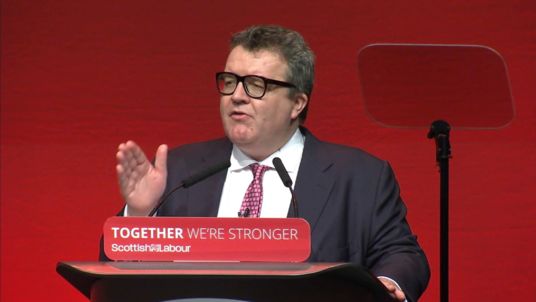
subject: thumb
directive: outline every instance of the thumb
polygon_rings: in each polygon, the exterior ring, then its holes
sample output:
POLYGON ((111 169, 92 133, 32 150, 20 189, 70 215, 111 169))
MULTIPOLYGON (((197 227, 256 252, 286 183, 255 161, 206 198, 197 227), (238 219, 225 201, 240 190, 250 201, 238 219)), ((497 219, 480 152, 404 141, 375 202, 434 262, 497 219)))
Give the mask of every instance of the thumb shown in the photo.
POLYGON ((156 170, 164 174, 165 175, 167 175, 167 160, 168 146, 165 144, 163 144, 158 147, 156 154, 155 162, 155 166, 156 170))

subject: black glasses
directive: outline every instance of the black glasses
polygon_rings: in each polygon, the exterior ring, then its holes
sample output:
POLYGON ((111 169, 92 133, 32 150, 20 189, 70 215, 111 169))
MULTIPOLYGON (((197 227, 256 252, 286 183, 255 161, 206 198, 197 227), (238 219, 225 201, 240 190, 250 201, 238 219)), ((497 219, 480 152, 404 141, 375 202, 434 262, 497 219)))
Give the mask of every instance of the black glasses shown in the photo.
POLYGON ((216 82, 219 93, 223 95, 232 95, 236 89, 240 81, 243 84, 246 94, 252 98, 261 99, 265 95, 267 88, 268 84, 272 84, 284 87, 295 88, 297 87, 290 83, 271 79, 265 78, 261 76, 254 75, 250 75, 240 76, 230 72, 217 72, 216 75, 216 82))

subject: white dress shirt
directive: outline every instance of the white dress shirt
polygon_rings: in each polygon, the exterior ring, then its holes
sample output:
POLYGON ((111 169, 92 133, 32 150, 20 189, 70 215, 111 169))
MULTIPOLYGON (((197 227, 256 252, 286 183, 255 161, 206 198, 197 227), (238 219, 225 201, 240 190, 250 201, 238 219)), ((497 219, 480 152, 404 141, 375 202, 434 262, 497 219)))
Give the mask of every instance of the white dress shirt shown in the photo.
MULTIPOLYGON (((260 215, 263 218, 280 218, 287 217, 291 201, 291 196, 290 191, 283 183, 273 165, 272 159, 279 156, 293 181, 293 187, 296 180, 303 151, 305 138, 298 128, 289 141, 281 148, 262 161, 258 162, 259 164, 271 167, 264 173, 263 182, 263 200, 260 215)), ((218 217, 237 217, 246 191, 253 178, 253 174, 251 170, 248 166, 253 163, 257 162, 246 155, 234 145, 230 160, 231 165, 228 170, 226 180, 223 189, 218 212, 218 217)))

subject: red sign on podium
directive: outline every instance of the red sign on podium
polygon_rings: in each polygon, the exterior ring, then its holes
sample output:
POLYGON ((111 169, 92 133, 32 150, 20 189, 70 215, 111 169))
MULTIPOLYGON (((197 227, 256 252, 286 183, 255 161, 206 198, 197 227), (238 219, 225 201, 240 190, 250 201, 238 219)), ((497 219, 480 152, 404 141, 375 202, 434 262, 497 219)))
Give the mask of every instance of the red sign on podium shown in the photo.
POLYGON ((310 256, 310 226, 304 219, 296 218, 265 218, 161 217, 110 217, 105 223, 103 228, 104 240, 104 250, 107 256, 113 260, 168 261, 250 261, 284 262, 303 262, 310 256))

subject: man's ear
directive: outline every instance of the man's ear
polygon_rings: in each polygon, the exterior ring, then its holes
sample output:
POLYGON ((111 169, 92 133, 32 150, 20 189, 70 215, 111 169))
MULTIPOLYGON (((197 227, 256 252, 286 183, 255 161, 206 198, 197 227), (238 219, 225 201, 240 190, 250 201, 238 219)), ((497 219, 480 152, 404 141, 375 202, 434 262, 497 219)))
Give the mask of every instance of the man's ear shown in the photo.
POLYGON ((291 115, 292 120, 294 120, 298 118, 301 112, 305 109, 307 105, 309 100, 307 95, 304 93, 297 93, 294 97, 294 106, 291 115))

